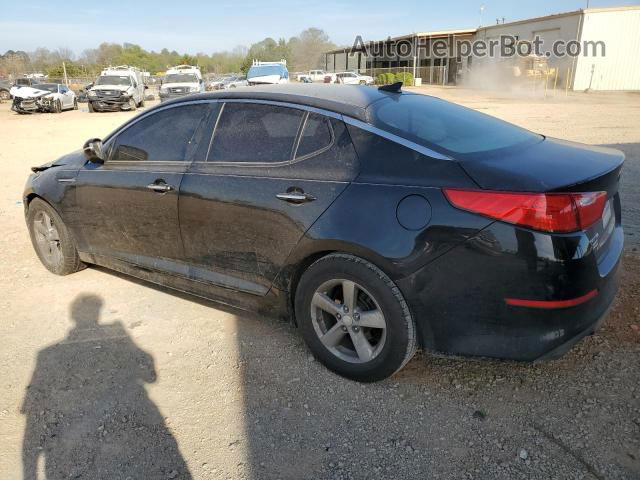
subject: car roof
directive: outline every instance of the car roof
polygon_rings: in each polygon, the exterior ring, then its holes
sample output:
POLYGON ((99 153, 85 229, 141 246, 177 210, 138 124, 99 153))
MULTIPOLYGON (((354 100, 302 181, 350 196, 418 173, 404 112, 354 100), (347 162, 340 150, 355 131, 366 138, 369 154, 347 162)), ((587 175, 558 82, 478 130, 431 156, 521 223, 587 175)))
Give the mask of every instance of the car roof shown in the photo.
POLYGON ((264 85, 247 87, 240 87, 236 89, 205 93, 183 97, 171 101, 170 103, 178 103, 191 101, 197 99, 242 99, 276 101, 303 105, 322 109, 349 116, 365 122, 367 121, 366 110, 371 104, 384 98, 397 97, 398 93, 383 91, 373 87, 357 85, 319 84, 295 84, 264 85))

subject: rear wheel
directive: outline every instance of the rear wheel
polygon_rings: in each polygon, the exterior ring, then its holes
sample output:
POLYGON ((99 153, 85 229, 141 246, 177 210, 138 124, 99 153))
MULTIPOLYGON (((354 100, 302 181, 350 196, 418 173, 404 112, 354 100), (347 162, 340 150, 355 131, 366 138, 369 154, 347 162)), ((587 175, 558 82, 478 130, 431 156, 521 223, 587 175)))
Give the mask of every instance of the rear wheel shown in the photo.
POLYGON ((135 100, 132 98, 131 97, 128 103, 129 109, 131 111, 135 111, 137 107, 135 100))
POLYGON ((7 100, 11 99, 11 96, 9 91, 7 90, 0 90, 0 100, 7 100))
POLYGON ((74 110, 78 110, 78 102, 77 98, 74 99, 73 108, 74 110))
POLYGON ((72 237, 57 212, 47 203, 39 199, 34 199, 29 206, 27 222, 32 243, 38 257, 43 265, 50 271, 58 275, 65 275, 76 272, 86 267, 80 260, 72 237))
POLYGON ((386 274, 369 262, 354 256, 343 254, 332 254, 318 260, 302 275, 296 292, 295 303, 296 316, 303 338, 315 356, 327 367, 340 375, 355 380, 369 382, 385 379, 401 369, 412 357, 416 349, 416 329, 407 305, 399 289, 386 274))

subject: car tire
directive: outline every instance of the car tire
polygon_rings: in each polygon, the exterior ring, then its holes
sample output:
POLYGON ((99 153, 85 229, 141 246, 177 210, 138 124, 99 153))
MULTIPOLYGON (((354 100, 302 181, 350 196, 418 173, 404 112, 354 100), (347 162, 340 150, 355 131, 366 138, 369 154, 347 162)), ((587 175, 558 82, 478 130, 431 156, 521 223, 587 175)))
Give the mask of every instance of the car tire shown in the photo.
POLYGON ((90 101, 88 101, 88 109, 89 113, 93 113, 97 111, 96 110, 92 102, 90 101))
POLYGON ((0 100, 9 100, 11 99, 11 95, 9 91, 2 89, 4 90, 0 90, 0 100))
POLYGON ((145 103, 144 96, 139 103, 138 106, 139 108, 143 108, 145 107, 145 103))
POLYGON ((36 198, 30 203, 27 218, 27 223, 32 244, 41 263, 51 272, 57 275, 66 275, 79 271, 86 267, 79 257, 73 238, 55 209, 43 200, 36 198))
POLYGON ((366 85, 366 81, 362 80, 358 83, 361 85, 366 85))
POLYGON ((78 101, 76 97, 74 100, 73 106, 73 110, 78 110, 78 101))
POLYGON ((129 101, 129 111, 135 111, 137 107, 137 105, 134 99, 132 97, 129 101))
POLYGON ((62 112, 62 105, 60 100, 56 100, 54 109, 53 113, 54 113, 58 114, 62 112))
POLYGON ((417 344, 415 323, 400 290, 384 272, 371 263, 361 258, 346 254, 331 254, 316 261, 301 276, 295 295, 295 315, 303 338, 315 357, 329 369, 342 376, 356 381, 371 382, 382 380, 396 373, 414 356, 417 344), (349 297, 348 291, 356 293, 349 297))

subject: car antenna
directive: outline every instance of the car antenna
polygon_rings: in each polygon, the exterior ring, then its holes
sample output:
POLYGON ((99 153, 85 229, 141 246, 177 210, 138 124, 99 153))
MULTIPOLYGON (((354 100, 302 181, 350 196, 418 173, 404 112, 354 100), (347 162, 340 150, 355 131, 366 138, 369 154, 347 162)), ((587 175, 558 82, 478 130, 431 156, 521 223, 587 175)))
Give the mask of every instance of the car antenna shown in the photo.
POLYGON ((396 82, 392 84, 385 85, 378 87, 378 90, 396 93, 401 93, 401 88, 403 84, 403 82, 396 82))

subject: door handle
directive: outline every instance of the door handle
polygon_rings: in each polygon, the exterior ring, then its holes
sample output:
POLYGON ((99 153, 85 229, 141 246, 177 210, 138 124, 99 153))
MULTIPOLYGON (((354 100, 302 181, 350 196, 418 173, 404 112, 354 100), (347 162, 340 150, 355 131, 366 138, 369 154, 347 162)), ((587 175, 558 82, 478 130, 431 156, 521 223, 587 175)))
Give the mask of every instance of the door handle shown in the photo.
POLYGON ((280 193, 276 195, 277 198, 286 202, 296 204, 300 204, 316 200, 316 198, 311 195, 307 194, 303 192, 295 191, 291 191, 293 192, 280 193))
POLYGON ((168 185, 164 183, 154 183, 148 185, 147 188, 156 192, 161 193, 165 193, 174 190, 174 186, 168 185))

